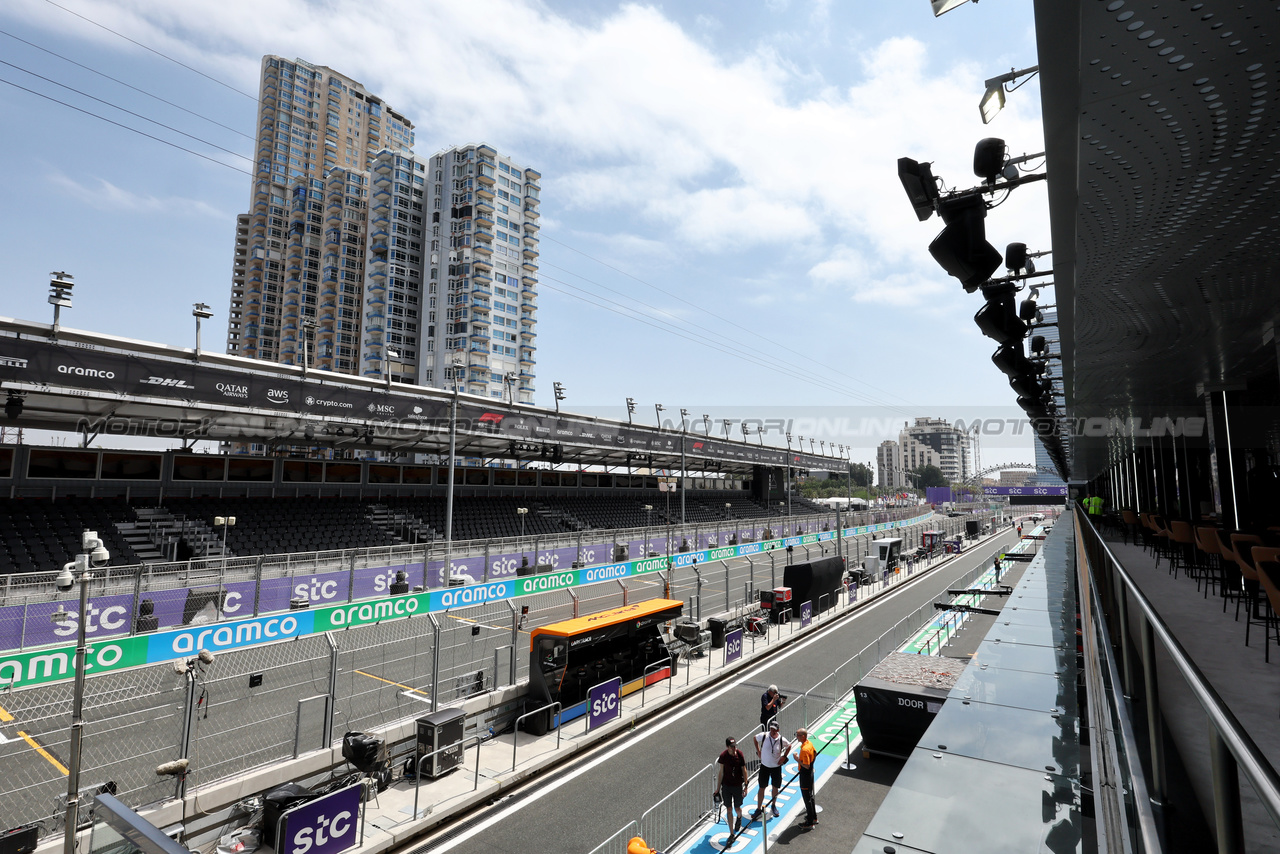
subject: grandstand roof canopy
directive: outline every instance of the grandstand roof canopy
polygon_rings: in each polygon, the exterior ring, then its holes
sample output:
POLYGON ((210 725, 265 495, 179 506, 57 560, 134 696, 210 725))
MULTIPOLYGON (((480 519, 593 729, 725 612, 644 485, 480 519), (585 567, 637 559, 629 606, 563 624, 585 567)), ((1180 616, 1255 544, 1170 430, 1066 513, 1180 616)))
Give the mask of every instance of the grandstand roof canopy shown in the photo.
MULTIPOLYGON (((397 383, 390 388, 380 381, 219 354, 191 350, 63 328, 54 340, 51 325, 0 317, 0 388, 23 402, 15 425, 98 436, 103 433, 177 438, 191 443, 208 440, 446 455, 448 451, 451 392, 397 383)), ((679 469, 683 442, 687 470, 746 474, 756 465, 787 466, 788 450, 705 436, 702 421, 689 421, 688 433, 458 394, 457 454, 461 457, 548 459, 570 464, 679 469)), ((803 469, 842 470, 843 459, 791 451, 792 465, 803 469)))
MULTIPOLYGON (((1274 4, 1071 2, 1036 0, 1035 9, 1046 147, 1053 258, 1067 408, 1072 418, 1159 418, 1205 415, 1204 393, 1259 382, 1276 383, 1274 324, 1280 316, 1280 235, 1275 200, 1277 134, 1280 122, 1274 99, 1278 57, 1274 42, 1280 20, 1274 4)), ((1089 479, 1103 469, 1125 438, 1074 436, 1071 479, 1089 479)))

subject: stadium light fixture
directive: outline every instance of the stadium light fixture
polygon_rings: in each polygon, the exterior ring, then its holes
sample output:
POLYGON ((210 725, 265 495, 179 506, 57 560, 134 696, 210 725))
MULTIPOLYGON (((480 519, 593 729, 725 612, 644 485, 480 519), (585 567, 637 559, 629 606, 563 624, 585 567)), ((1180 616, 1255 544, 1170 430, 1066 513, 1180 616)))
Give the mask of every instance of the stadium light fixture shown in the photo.
POLYGON ((659 428, 661 428, 661 413, 664 411, 665 407, 659 403, 655 403, 655 411, 656 423, 659 428))
POLYGON ((384 371, 386 386, 389 391, 392 383, 392 379, 391 362, 400 360, 401 356, 399 351, 390 347, 384 347, 384 371))
POLYGON ((22 396, 14 392, 10 392, 4 406, 4 415, 10 420, 17 420, 22 414, 24 407, 24 402, 22 396))
MULTIPOLYGON (((968 1, 969 0, 930 0, 933 12, 936 18, 941 15, 954 9, 968 1)), ((979 0, 972 0, 976 3, 979 0)))
POLYGON ((974 316, 975 322, 984 335, 991 338, 1001 345, 1020 340, 1025 336, 1027 329, 1026 323, 1015 310, 1015 297, 1017 286, 1012 282, 992 282, 981 287, 986 301, 974 316))
POLYGON ((946 272, 959 280, 966 291, 972 293, 998 268, 1002 260, 1000 253, 985 238, 986 205, 980 196, 970 195, 946 200, 939 205, 939 213, 946 225, 929 245, 929 252, 946 272))
POLYGON ((985 92, 980 102, 980 113, 984 124, 989 124, 1005 105, 1007 92, 1015 91, 1027 82, 1026 80, 1006 90, 1005 85, 1023 77, 1029 79, 1039 72, 1038 65, 1019 70, 1012 69, 1008 73, 996 76, 985 81, 985 92))
POLYGON ((60 324, 60 309, 72 307, 71 293, 74 286, 74 278, 71 274, 64 272, 52 272, 51 276, 50 289, 48 301, 54 308, 54 315, 51 330, 51 338, 56 342, 60 324))
POLYGON ((626 399, 627 405, 627 415, 629 424, 633 423, 632 417, 636 409, 636 404, 634 398, 629 397, 626 399))
POLYGON ((937 179, 932 175, 930 162, 921 163, 911 158, 903 157, 898 159, 898 173, 900 180, 919 221, 923 222, 932 216, 938 196, 937 179))
POLYGON ((519 376, 513 371, 508 371, 504 376, 504 381, 506 385, 508 393, 509 404, 513 406, 514 404, 514 386, 519 376))
POLYGON ((555 401, 555 410, 558 414, 560 410, 560 402, 565 399, 565 387, 559 382, 553 382, 554 395, 555 401))
POLYGON ((199 362, 201 351, 201 320, 213 317, 213 313, 208 305, 201 302, 193 303, 192 315, 195 319, 195 340, 194 361, 199 362))

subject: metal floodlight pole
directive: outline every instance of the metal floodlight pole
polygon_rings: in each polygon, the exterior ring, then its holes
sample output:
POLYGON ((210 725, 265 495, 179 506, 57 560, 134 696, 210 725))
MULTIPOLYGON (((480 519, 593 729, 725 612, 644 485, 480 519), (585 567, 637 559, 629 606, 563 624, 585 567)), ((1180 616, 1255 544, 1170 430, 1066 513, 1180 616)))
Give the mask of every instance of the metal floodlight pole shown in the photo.
POLYGON ((632 417, 635 411, 636 407, 634 398, 628 397, 626 400, 628 421, 629 425, 633 423, 633 419, 632 417))
POLYGON ((72 307, 71 294, 74 283, 73 276, 65 272, 51 272, 50 292, 47 300, 54 308, 53 322, 51 328, 51 339, 56 341, 60 326, 60 311, 62 307, 72 307))
POLYGON ((302 322, 303 331, 302 350, 302 372, 304 380, 307 378, 309 366, 309 356, 311 340, 314 333, 315 325, 315 321, 305 317, 302 322))
POLYGON ((655 413, 656 423, 659 429, 661 428, 661 412, 664 411, 664 407, 660 404, 655 404, 655 413))
POLYGON ((400 358, 399 352, 391 348, 384 345, 384 369, 386 388, 390 390, 392 383, 391 362, 400 358))
POLYGON ((194 360, 199 363, 201 352, 201 320, 213 317, 213 313, 208 305, 200 302, 193 304, 193 309, 192 313, 195 319, 195 341, 194 360))
POLYGON ((680 408, 681 420, 681 474, 679 486, 680 488, 680 502, 681 524, 682 526, 686 524, 685 506, 685 496, 684 481, 687 473, 686 466, 686 450, 687 424, 688 410, 680 408))
MULTIPOLYGON (((447 586, 452 573, 452 554, 453 508, 456 456, 457 415, 459 394, 458 383, 458 372, 461 367, 461 362, 453 361, 453 395, 451 399, 447 488, 445 531, 445 585, 447 586)), ((433 691, 433 704, 435 701, 435 696, 433 691)))
POLYGON ((65 819, 64 854, 76 854, 76 834, 78 823, 79 801, 79 784, 84 723, 83 710, 87 640, 88 589, 91 578, 89 571, 89 554, 83 553, 75 557, 75 573, 79 580, 80 588, 73 702, 68 768, 68 794, 65 819))

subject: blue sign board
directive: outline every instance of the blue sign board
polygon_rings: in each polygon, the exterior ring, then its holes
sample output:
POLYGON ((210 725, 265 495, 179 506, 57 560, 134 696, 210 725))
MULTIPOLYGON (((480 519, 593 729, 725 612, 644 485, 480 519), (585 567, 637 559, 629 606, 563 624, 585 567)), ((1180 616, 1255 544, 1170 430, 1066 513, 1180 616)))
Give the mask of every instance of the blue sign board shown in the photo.
POLYGON ((278 829, 276 847, 278 854, 336 854, 354 847, 359 843, 360 810, 363 784, 356 784, 290 810, 282 817, 283 827, 278 829))
POLYGON ((800 608, 801 628, 805 628, 811 625, 813 606, 811 601, 807 601, 802 603, 800 608))
POLYGON ((725 643, 724 664, 728 665, 741 659, 743 652, 743 645, 744 632, 740 627, 726 633, 725 638, 725 643))
POLYGON ((587 730, 593 729, 619 717, 621 712, 621 677, 615 678, 590 688, 587 703, 587 730))

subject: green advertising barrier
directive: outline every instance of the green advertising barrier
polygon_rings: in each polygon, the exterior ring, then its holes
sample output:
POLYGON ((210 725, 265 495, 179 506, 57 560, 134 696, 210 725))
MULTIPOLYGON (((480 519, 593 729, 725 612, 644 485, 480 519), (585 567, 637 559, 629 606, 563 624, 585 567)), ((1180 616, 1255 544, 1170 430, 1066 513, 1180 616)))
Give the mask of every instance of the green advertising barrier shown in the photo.
MULTIPOLYGON (((507 578, 497 581, 304 610, 187 627, 145 635, 92 641, 86 659, 86 674, 92 675, 189 657, 204 649, 216 653, 253 647, 336 630, 524 597, 609 581, 638 577, 674 568, 765 553, 782 548, 834 540, 836 531, 827 532, 554 572, 507 578)), ((75 645, 0 654, 0 688, 28 687, 74 679, 75 645)), ((931 517, 932 512, 910 519, 844 529, 844 538, 913 525, 931 517)))

